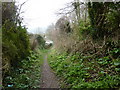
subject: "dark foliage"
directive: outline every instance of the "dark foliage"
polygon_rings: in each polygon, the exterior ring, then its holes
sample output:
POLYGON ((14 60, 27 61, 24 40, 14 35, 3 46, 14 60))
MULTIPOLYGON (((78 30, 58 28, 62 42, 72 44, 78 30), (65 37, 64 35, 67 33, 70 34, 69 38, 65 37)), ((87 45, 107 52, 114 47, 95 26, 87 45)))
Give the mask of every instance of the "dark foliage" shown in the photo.
POLYGON ((40 48, 44 48, 45 46, 45 41, 42 36, 38 35, 36 39, 37 39, 38 43, 40 48))
POLYGON ((111 37, 112 37, 120 33, 120 29, 119 31, 120 25, 119 27, 120 21, 119 22, 120 14, 120 9, 119 11, 120 6, 120 2, 115 2, 117 3, 111 2, 104 2, 106 3, 100 2, 102 3, 96 2, 89 2, 88 5, 88 11, 89 15, 92 28, 92 31, 91 29, 93 39, 99 39, 99 38, 103 39, 104 36, 111 37))
POLYGON ((3 76, 4 78, 4 74, 12 67, 17 68, 15 67, 19 66, 19 63, 29 55, 30 46, 29 44, 29 40, 26 29, 25 27, 21 26, 21 23, 19 22, 22 22, 17 11, 17 7, 14 2, 10 2, 8 3, 2 3, 2 9, 3 7, 2 14, 2 37, 3 35, 2 42, 2 52, 3 50, 2 54, 3 70, 3 76))

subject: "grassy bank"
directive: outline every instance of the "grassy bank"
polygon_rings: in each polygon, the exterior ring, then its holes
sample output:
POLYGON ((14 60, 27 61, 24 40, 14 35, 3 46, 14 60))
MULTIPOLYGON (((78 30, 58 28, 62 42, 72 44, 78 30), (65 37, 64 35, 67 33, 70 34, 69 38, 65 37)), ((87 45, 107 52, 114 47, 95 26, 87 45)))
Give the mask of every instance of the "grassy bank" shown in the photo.
POLYGON ((64 88, 120 88, 120 81, 119 68, 118 66, 120 65, 119 61, 120 59, 118 58, 114 60, 111 60, 108 56, 100 58, 95 58, 88 56, 83 56, 78 53, 77 55, 77 53, 73 55, 73 54, 61 53, 56 52, 58 51, 52 50, 50 54, 49 55, 49 61, 50 65, 58 76, 61 77, 63 82, 61 83, 61 87, 64 88))
POLYGON ((3 83, 4 87, 2 88, 19 88, 23 89, 30 88, 40 88, 40 84, 41 72, 40 74, 41 70, 40 69, 44 59, 43 59, 45 51, 46 50, 37 50, 37 52, 31 52, 31 55, 21 62, 19 63, 21 64, 20 67, 12 69, 14 68, 11 68, 11 71, 8 73, 7 74, 3 81, 4 81, 3 83))

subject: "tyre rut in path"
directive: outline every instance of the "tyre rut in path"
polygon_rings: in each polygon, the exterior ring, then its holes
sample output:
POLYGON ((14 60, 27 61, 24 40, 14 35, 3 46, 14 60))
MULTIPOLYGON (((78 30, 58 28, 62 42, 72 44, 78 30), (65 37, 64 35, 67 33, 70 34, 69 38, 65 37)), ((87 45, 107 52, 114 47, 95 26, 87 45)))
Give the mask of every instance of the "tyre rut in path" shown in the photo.
POLYGON ((41 80, 41 88, 59 88, 59 83, 56 77, 52 71, 48 63, 47 58, 47 54, 44 58, 44 62, 42 67, 41 80))

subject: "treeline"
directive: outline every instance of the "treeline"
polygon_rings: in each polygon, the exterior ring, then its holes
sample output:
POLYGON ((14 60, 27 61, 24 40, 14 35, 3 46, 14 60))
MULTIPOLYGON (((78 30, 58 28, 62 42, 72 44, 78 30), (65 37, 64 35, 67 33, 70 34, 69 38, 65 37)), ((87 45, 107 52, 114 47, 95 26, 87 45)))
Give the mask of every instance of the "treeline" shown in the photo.
MULTIPOLYGON (((54 44, 56 41, 56 46, 59 40, 62 42, 60 39, 64 38, 63 41, 65 41, 65 38, 68 39, 65 37, 71 37, 75 39, 70 45, 77 45, 78 42, 79 44, 79 40, 88 39, 86 38, 92 39, 92 42, 97 42, 95 41, 102 43, 104 42, 105 45, 108 45, 105 43, 109 43, 111 45, 113 42, 117 48, 120 44, 119 43, 120 37, 119 33, 120 33, 119 27, 120 23, 119 18, 120 18, 119 7, 120 7, 119 2, 100 2, 91 2, 87 3, 79 2, 71 2, 67 7, 60 10, 58 14, 61 14, 61 18, 57 21, 55 25, 53 23, 52 25, 48 27, 48 31, 47 33, 50 39, 51 38, 54 42, 54 44), (69 8, 72 9, 67 12, 66 8, 69 8)), ((61 46, 71 49, 67 46, 58 44, 61 46)), ((73 51, 73 46, 72 49, 73 51)))
POLYGON ((15 2, 8 2, 10 3, 5 2, 5 4, 3 1, 2 6, 2 37, 3 35, 2 42, 2 54, 3 52, 2 56, 3 72, 3 78, 8 69, 9 70, 12 67, 16 68, 21 60, 25 59, 26 57, 30 55, 30 46, 29 39, 26 29, 27 28, 21 25, 22 23, 22 19, 19 14, 21 13, 19 11, 18 13, 18 8, 15 4, 15 2))
MULTIPOLYGON (((36 81, 34 81, 40 78, 41 77, 37 77, 40 75, 39 67, 40 67, 39 59, 41 55, 38 55, 38 52, 34 52, 36 47, 44 48, 45 42, 45 41, 41 35, 28 34, 27 29, 22 23, 23 18, 19 16, 21 15, 21 9, 23 4, 17 6, 16 3, 17 2, 2 2, 2 72, 3 84, 3 88, 7 88, 11 87, 16 88, 31 88, 36 87, 36 81), (36 73, 35 77, 33 77, 30 75, 34 73, 36 73), (31 39, 32 38, 34 39, 31 39), (32 72, 33 71, 35 72, 32 72)), ((39 83, 37 80, 37 84, 39 83)))
POLYGON ((48 29, 47 35, 53 40, 54 44, 54 49, 50 57, 50 62, 51 66, 55 71, 58 75, 64 78, 65 85, 62 86, 64 87, 68 86, 70 88, 119 88, 120 83, 119 82, 120 78, 119 77, 120 67, 119 69, 120 63, 120 20, 119 22, 120 14, 120 2, 81 2, 78 0, 67 4, 68 5, 57 13, 62 15, 62 16, 56 23, 55 25, 51 25, 48 29))

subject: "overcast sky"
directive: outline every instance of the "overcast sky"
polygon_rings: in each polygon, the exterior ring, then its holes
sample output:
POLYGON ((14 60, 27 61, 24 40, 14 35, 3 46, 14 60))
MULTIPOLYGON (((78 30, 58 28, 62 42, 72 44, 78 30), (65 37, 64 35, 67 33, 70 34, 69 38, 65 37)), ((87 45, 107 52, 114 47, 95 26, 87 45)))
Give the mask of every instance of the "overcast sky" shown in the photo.
MULTIPOLYGON (((55 23, 58 18, 56 14, 55 13, 60 9, 65 7, 66 3, 68 3, 74 0, 28 0, 22 7, 22 11, 24 11, 24 13, 22 15, 24 19, 24 24, 28 27, 28 31, 31 32, 36 32, 36 27, 37 29, 39 26, 39 31, 41 27, 41 32, 43 32, 45 28, 53 23, 55 23)), ((17 0, 17 2, 22 3, 26 1, 27 0, 17 0)))

